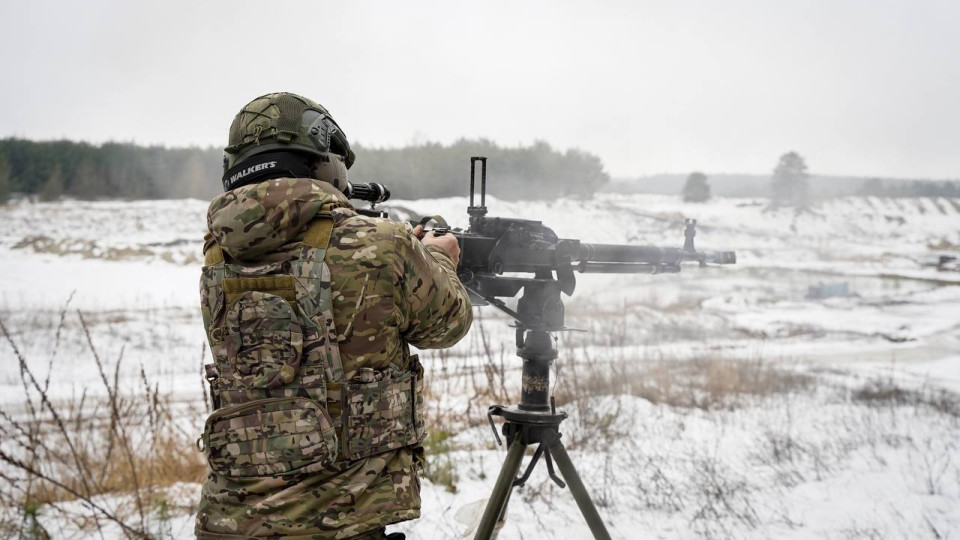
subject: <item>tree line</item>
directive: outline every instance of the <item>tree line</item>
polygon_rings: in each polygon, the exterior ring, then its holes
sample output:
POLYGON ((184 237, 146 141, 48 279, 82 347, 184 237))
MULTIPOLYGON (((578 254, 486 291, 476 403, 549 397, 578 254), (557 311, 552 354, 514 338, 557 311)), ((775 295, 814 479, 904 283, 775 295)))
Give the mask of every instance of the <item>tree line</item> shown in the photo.
POLYGON ((876 178, 872 178, 862 183, 856 194, 863 196, 894 197, 935 197, 960 198, 960 182, 954 181, 939 182, 929 181, 916 181, 910 182, 883 180, 876 178))
MULTIPOLYGON (((808 208, 816 199, 823 198, 823 193, 819 197, 813 191, 810 184, 811 177, 805 160, 799 153, 791 151, 781 155, 769 179, 768 190, 771 207, 789 206, 799 208, 808 208)), ((953 198, 960 197, 960 181, 888 180, 873 178, 859 182, 859 187, 852 193, 861 196, 900 197, 944 197, 953 198)), ((706 175, 699 171, 690 173, 680 191, 685 202, 707 202, 711 197, 711 188, 706 175)))
MULTIPOLYGON (((16 138, 0 139, 0 203, 16 192, 43 200, 55 200, 65 196, 81 199, 116 198, 158 199, 163 198, 212 198, 221 191, 222 151, 216 148, 172 148, 111 142, 99 145, 70 141, 33 141, 16 138)), ((552 199, 563 196, 589 197, 610 179, 598 156, 578 150, 559 151, 542 141, 525 146, 505 147, 485 139, 461 139, 451 144, 425 143, 399 148, 380 148, 354 145, 357 161, 348 174, 352 182, 376 181, 389 186, 395 198, 408 199, 467 195, 470 156, 483 155, 488 157, 488 176, 491 194, 506 199, 552 199)))
POLYGON ((222 171, 222 157, 216 149, 188 148, 171 149, 159 146, 141 146, 124 143, 107 143, 100 145, 65 140, 40 142, 14 138, 0 139, 0 182, 6 183, 6 192, 17 192, 47 200, 54 200, 66 196, 82 199, 113 198, 140 198, 145 199, 193 197, 206 198, 216 193, 222 171))

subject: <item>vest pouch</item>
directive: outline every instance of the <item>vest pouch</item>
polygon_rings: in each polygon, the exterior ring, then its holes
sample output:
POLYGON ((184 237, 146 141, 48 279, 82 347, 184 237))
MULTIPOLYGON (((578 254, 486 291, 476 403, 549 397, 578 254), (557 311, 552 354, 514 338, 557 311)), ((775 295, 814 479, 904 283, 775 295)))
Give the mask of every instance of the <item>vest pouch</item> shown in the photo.
POLYGON ((356 377, 345 384, 343 416, 346 459, 355 460, 383 452, 417 444, 423 441, 426 435, 422 396, 422 374, 418 371, 402 371, 392 366, 388 370, 377 372, 365 369, 356 377))
POLYGON ((230 301, 225 318, 224 352, 226 358, 218 358, 221 382, 233 389, 243 390, 273 388, 289 384, 295 380, 301 362, 303 343, 303 333, 299 318, 293 307, 296 302, 276 295, 258 291, 244 291, 230 301))
POLYGON ((337 458, 337 441, 336 432, 326 411, 314 401, 306 398, 268 398, 219 409, 208 417, 202 438, 210 468, 215 474, 233 478, 279 476, 315 472, 328 467, 337 458))

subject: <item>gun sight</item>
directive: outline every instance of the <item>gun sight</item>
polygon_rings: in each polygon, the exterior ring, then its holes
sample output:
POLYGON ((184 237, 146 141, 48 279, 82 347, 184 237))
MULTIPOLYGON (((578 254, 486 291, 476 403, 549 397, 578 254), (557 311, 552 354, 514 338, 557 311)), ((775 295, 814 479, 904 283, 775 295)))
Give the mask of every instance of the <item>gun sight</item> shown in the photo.
POLYGON ((487 157, 475 156, 470 158, 471 162, 470 173, 470 191, 468 213, 470 220, 470 228, 473 230, 479 227, 487 213, 487 209, 485 204, 486 184, 486 169, 487 157), (476 188, 475 183, 476 165, 480 161, 481 168, 480 205, 475 205, 475 198, 476 188))

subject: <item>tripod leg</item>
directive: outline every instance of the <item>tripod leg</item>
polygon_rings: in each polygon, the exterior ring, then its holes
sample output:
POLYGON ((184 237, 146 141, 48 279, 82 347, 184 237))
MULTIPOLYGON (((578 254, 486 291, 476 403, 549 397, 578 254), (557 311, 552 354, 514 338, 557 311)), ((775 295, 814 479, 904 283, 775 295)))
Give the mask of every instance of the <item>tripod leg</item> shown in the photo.
POLYGON ((480 524, 474 537, 475 540, 488 540, 492 537, 495 527, 503 512, 515 479, 521 465, 526 446, 516 438, 509 447, 507 455, 502 465, 492 493, 483 514, 480 524))
POLYGON ((610 540, 610 536, 592 500, 562 443, 558 437, 554 437, 548 444, 548 450, 552 455, 571 492, 595 539, 600 540, 610 540))

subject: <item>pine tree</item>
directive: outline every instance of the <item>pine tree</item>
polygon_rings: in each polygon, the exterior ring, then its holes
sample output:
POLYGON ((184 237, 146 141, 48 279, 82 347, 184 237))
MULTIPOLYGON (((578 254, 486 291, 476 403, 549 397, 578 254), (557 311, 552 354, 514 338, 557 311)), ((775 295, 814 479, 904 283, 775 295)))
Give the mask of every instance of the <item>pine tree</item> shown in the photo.
POLYGON ((13 188, 9 165, 5 156, 0 153, 0 205, 5 204, 9 201, 13 188))
POLYGON ((62 195, 64 189, 62 175, 62 171, 60 165, 56 165, 44 184, 39 195, 41 201, 54 201, 59 199, 62 195))
POLYGON ((805 209, 809 204, 809 189, 807 167, 803 157, 792 151, 781 156, 771 178, 771 197, 773 206, 792 206, 805 209))
POLYGON ((105 194, 103 175, 97 168, 92 158, 88 155, 83 157, 75 171, 70 191, 73 195, 81 199, 89 200, 105 194))
POLYGON ((203 189, 206 182, 215 183, 215 178, 207 178, 203 159, 201 153, 195 150, 190 150, 188 154, 182 163, 175 184, 174 196, 178 198, 186 197, 202 199, 206 194, 206 190, 203 189))
POLYGON ((682 194, 684 202, 695 202, 699 203, 708 201, 711 197, 711 190, 707 180, 707 176, 701 172, 693 172, 688 177, 682 189, 682 194))

